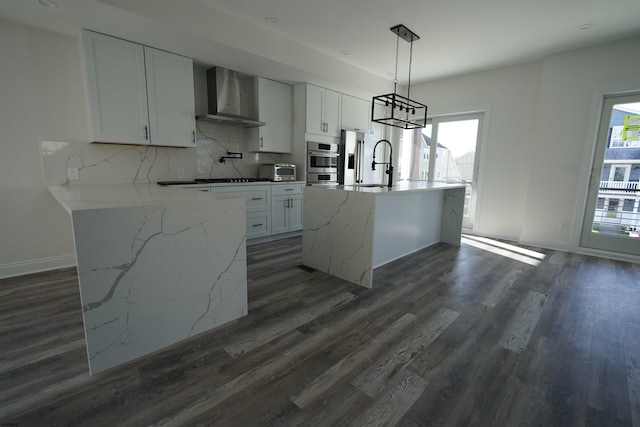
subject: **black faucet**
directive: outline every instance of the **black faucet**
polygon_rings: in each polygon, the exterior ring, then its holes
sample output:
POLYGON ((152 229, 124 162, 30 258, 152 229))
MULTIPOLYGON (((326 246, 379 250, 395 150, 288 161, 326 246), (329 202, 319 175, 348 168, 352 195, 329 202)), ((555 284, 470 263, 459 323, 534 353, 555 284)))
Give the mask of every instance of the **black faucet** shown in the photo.
POLYGON ((393 150, 392 145, 389 141, 385 139, 381 139, 374 145, 373 153, 372 170, 376 170, 376 164, 383 164, 388 165, 385 172, 388 176, 388 187, 392 187, 393 174, 393 170, 392 159, 393 159, 392 150, 393 150), (385 142, 390 146, 390 151, 389 162, 375 162, 375 156, 376 148, 381 142, 385 142))

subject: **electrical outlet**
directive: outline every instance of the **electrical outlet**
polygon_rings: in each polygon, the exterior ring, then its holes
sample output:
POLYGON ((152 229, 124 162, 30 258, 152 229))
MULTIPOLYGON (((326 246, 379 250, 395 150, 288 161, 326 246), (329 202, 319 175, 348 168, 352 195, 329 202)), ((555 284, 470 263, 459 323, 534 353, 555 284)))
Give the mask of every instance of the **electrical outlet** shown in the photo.
POLYGON ((184 178, 184 168, 178 168, 177 171, 177 177, 180 178, 184 178))
POLYGON ((79 178, 79 172, 78 168, 67 168, 67 175, 69 180, 78 180, 79 178))
POLYGON ((563 232, 567 232, 569 226, 568 221, 561 221, 559 225, 559 231, 563 232))

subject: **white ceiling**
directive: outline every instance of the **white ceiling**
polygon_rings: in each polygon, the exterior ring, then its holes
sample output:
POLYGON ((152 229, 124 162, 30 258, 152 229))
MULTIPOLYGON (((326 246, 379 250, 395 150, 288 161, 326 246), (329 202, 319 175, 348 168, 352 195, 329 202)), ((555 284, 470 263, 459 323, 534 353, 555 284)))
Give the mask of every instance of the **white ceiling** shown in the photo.
MULTIPOLYGON (((74 35, 84 27, 184 54, 208 65, 221 65, 282 80, 337 81, 348 74, 364 88, 391 84, 394 75, 396 37, 388 28, 402 23, 420 36, 413 47, 412 83, 430 80, 534 60, 558 52, 640 35, 640 0, 323 0, 56 0, 58 8, 41 6, 36 0, 3 0, 0 4, 0 18, 74 35), (583 24, 593 24, 588 30, 578 29, 583 24), (275 17, 277 22, 267 22, 266 17, 275 17)), ((409 44, 400 39, 399 80, 405 84, 408 76, 409 44)))

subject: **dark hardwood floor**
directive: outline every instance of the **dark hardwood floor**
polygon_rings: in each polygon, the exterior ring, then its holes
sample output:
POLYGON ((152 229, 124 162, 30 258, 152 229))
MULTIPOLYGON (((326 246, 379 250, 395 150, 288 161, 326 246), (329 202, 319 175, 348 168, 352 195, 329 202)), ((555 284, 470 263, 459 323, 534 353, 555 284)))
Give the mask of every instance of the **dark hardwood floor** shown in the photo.
POLYGON ((316 271, 301 268, 301 239, 295 238, 248 248, 249 316, 108 372, 88 376, 80 300, 75 269, 70 269, 0 280, 0 426, 218 425, 223 426, 449 425, 542 426, 640 426, 640 267, 634 264, 547 250, 529 252, 471 238, 460 247, 438 244, 375 270, 373 290, 364 289, 316 271))

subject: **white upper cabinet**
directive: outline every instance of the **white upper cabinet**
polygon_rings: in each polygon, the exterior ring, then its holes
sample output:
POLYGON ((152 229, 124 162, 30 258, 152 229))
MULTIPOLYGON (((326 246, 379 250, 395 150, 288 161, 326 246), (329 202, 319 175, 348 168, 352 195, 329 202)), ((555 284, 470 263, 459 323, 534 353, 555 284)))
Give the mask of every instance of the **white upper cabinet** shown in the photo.
POLYGON ((249 129, 250 151, 261 152, 290 153, 293 148, 293 90, 292 86, 259 77, 258 84, 259 121, 265 121, 266 125, 249 129))
POLYGON ((342 129, 341 120, 341 93, 309 84, 306 87, 306 131, 309 133, 334 137, 339 137, 342 129))
POLYGON ((370 107, 371 103, 368 101, 348 95, 342 93, 342 129, 355 130, 366 132, 370 131, 370 116, 371 118, 370 107))
POLYGON ((195 147, 195 109, 192 59, 151 48, 145 46, 145 62, 150 132, 150 140, 152 145, 195 147))
POLYGON ((83 30, 83 43, 92 134, 92 141, 140 144, 149 144, 147 98, 144 56, 144 49, 141 45, 83 30))
MULTIPOLYGON (((386 138, 386 131, 389 126, 376 122, 371 122, 371 130, 377 140, 386 138)), ((380 104, 376 104, 374 108, 375 110, 375 117, 377 118, 382 117, 386 117, 388 113, 388 108, 380 104)))
POLYGON ((129 144, 144 144, 188 147, 195 146, 195 111, 192 60, 187 58, 101 34, 83 30, 83 44, 92 136, 92 141, 129 144))

